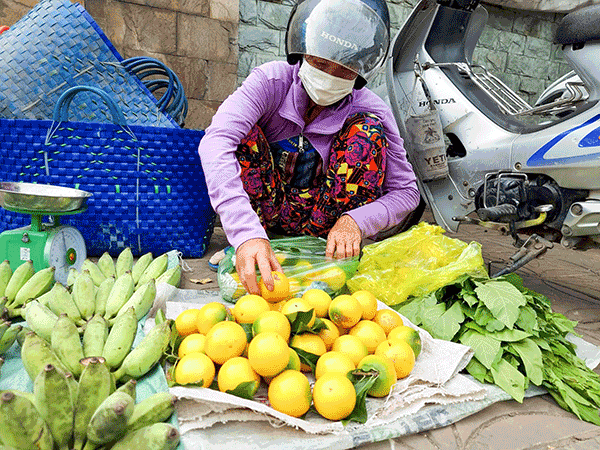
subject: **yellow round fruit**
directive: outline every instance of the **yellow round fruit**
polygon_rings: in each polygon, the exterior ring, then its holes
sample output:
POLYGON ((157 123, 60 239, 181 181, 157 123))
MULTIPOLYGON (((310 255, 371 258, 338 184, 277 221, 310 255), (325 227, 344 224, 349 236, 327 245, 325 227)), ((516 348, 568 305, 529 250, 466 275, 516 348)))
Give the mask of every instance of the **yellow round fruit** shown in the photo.
POLYGON ((180 344, 178 350, 178 357, 181 358, 186 355, 190 353, 204 353, 204 347, 206 340, 206 336, 202 334, 198 333, 193 333, 185 337, 180 344))
POLYGON ((367 372, 371 370, 376 370, 379 374, 376 381, 366 394, 375 397, 385 397, 390 393, 392 386, 398 381, 394 364, 387 356, 373 354, 365 357, 361 360, 357 366, 357 369, 367 372))
POLYGON ((417 359, 421 351, 422 347, 420 336, 417 330, 405 325, 401 325, 391 330, 388 334, 387 339, 392 342, 401 341, 408 343, 411 347, 417 359))
POLYGON ((217 302, 211 302, 201 307, 196 320, 196 326, 199 333, 206 335, 211 328, 217 323, 227 320, 231 314, 227 307, 221 303, 217 302))
POLYGON ((349 334, 358 337, 366 346, 369 353, 374 353, 378 345, 382 342, 386 340, 386 334, 382 327, 373 321, 367 320, 360 320, 355 326, 350 329, 349 334))
POLYGON ((311 263, 308 261, 304 259, 299 259, 294 265, 292 269, 294 273, 305 274, 311 271, 312 271, 313 267, 311 263))
POLYGON ((317 379, 313 387, 313 399, 315 408, 320 415, 330 420, 342 420, 351 414, 355 406, 356 400, 356 392, 352 383, 345 375, 338 373, 328 373, 317 379))
POLYGON ((286 300, 281 301, 276 303, 269 303, 270 309, 272 311, 276 311, 281 312, 281 310, 286 302, 288 301, 286 300))
POLYGON ((362 307, 357 299, 347 294, 343 294, 334 298, 330 304, 328 310, 328 314, 331 321, 337 325, 346 328, 350 328, 360 321, 362 314, 362 307))
POLYGON ((283 313, 276 311, 265 311, 252 323, 252 330, 253 336, 266 331, 274 331, 280 334, 284 339, 288 343, 291 331, 291 326, 289 321, 283 313))
POLYGON ((241 383, 250 382, 252 383, 251 394, 254 395, 258 389, 260 382, 260 377, 252 368, 247 358, 239 357, 235 357, 226 361, 220 368, 218 372, 217 379, 219 390, 222 392, 226 392, 230 390, 235 390, 241 383))
POLYGON ((312 310, 313 311, 311 320, 309 321, 308 326, 312 327, 314 324, 316 316, 313 309, 307 301, 301 298, 294 298, 287 301, 283 306, 281 310, 282 313, 290 318, 290 314, 291 315, 302 310, 303 312, 312 310))
POLYGON ((348 355, 354 364, 357 365, 364 357, 368 355, 368 351, 366 346, 358 337, 347 334, 339 337, 335 340, 331 350, 340 352, 348 355))
POLYGON ((362 319, 370 320, 374 318, 377 312, 378 302, 377 304, 377 299, 374 294, 369 291, 365 290, 358 290, 351 294, 355 298, 359 301, 363 309, 362 319))
POLYGON ((262 298, 271 303, 276 303, 290 297, 290 287, 288 279, 286 275, 279 271, 272 271, 271 273, 274 284, 273 291, 269 290, 262 279, 259 280, 258 284, 262 298))
POLYGON ((323 375, 332 372, 339 373, 346 375, 349 371, 354 370, 356 366, 350 357, 344 353, 336 351, 330 351, 325 353, 318 359, 315 370, 315 378, 318 379, 323 375))
POLYGON ((374 322, 378 324, 383 328, 387 335, 392 329, 403 324, 402 318, 396 311, 389 309, 379 309, 373 319, 374 322))
POLYGON ((318 336, 322 339, 325 344, 327 350, 330 350, 334 342, 340 335, 338 327, 334 323, 327 319, 320 319, 325 325, 325 327, 319 331, 318 336))
POLYGON ((245 332, 241 325, 232 321, 222 321, 213 326, 207 334, 204 349, 207 356, 216 364, 223 364, 229 359, 242 355, 247 344, 247 337, 245 332))
POLYGON ((394 342, 387 340, 380 343, 375 352, 376 355, 382 355, 387 357, 393 362, 395 369, 397 378, 400 379, 404 378, 410 374, 414 367, 415 363, 415 357, 414 352, 409 344, 404 341, 396 341, 394 342))
POLYGON ((294 349, 290 348, 290 356, 288 364, 285 368, 287 370, 292 370, 301 371, 301 362, 297 353, 294 349))
POLYGON ((307 277, 312 281, 316 281, 325 282, 329 287, 334 292, 338 291, 344 287, 346 283, 346 274, 344 270, 336 266, 334 266, 329 268, 323 269, 311 274, 307 277))
POLYGON ((215 374, 215 366, 213 362, 208 356, 203 353, 190 353, 179 360, 176 365, 174 374, 176 383, 181 385, 190 384, 200 384, 204 387, 208 387, 212 384, 215 374))
POLYGON ((290 349, 284 339, 278 333, 271 331, 266 331, 255 336, 250 343, 248 347, 248 358, 253 369, 261 376, 273 376, 279 373, 286 367, 290 360, 290 349))
MULTIPOLYGON (((309 333, 301 333, 293 336, 290 342, 290 347, 299 349, 312 354, 320 356, 324 354, 327 350, 325 344, 321 338, 317 335, 309 333)), ((309 366, 301 362, 301 371, 307 372, 311 370, 309 366)))
POLYGON ((312 394, 310 384, 308 379, 305 375, 298 371, 292 370, 286 370, 273 378, 268 389, 268 399, 271 406, 275 410, 294 417, 299 417, 305 414, 310 407, 312 400, 312 394))
POLYGON ((176 329, 180 336, 187 336, 194 333, 198 333, 197 324, 197 320, 200 310, 196 308, 192 308, 183 311, 179 314, 175 320, 175 325, 176 329))
POLYGON ((322 289, 316 289, 312 288, 314 289, 309 289, 302 294, 302 299, 306 300, 308 303, 315 311, 316 316, 320 318, 328 317, 328 309, 330 304, 332 300, 330 295, 322 289))
POLYGON ((258 295, 252 294, 248 294, 239 298, 234 305, 232 312, 237 323, 253 323, 260 314, 270 310, 269 304, 265 299, 258 295))

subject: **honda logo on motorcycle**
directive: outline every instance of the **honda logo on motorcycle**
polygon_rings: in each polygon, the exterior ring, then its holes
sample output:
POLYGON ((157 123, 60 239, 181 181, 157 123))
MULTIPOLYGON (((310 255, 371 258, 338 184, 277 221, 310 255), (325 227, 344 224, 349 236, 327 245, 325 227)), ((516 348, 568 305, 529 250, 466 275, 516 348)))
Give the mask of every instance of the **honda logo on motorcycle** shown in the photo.
MULTIPOLYGON (((455 99, 453 98, 446 98, 442 99, 435 99, 433 100, 434 104, 441 105, 456 103, 455 99)), ((424 107, 429 105, 429 101, 428 100, 424 100, 419 102, 419 107, 424 107)))
POLYGON ((322 37, 346 48, 350 48, 353 50, 359 51, 357 45, 351 42, 330 34, 324 31, 321 32, 321 37, 322 37))

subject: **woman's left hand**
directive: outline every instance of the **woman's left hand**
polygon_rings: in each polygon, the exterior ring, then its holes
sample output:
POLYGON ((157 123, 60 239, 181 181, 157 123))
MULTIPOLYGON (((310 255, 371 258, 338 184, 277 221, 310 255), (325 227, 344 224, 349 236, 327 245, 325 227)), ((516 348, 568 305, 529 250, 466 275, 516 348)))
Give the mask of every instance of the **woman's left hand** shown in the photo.
POLYGON ((326 248, 326 257, 331 258, 335 257, 337 259, 347 258, 359 255, 362 237, 360 229, 355 221, 350 215, 343 214, 336 222, 328 234, 326 248))

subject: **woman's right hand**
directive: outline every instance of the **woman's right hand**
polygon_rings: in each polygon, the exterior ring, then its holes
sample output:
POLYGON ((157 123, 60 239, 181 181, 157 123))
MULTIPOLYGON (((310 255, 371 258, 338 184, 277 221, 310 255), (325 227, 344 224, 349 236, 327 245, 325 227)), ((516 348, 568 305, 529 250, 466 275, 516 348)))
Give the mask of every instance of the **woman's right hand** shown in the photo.
POLYGON ((260 295, 260 292, 257 281, 256 266, 259 270, 262 278, 268 290, 273 290, 274 283, 271 271, 282 271, 281 266, 274 253, 268 240, 260 238, 255 238, 245 242, 238 247, 236 253, 236 270, 240 280, 246 291, 252 294, 260 295))

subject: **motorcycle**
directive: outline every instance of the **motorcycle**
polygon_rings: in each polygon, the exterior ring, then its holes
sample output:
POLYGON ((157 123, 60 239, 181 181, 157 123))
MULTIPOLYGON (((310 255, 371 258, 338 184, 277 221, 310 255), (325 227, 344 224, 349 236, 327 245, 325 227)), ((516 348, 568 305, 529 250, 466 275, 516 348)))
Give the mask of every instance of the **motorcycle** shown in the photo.
POLYGON ((478 0, 420 0, 393 40, 385 70, 387 97, 404 140, 408 157, 415 169, 422 197, 431 210, 437 224, 448 231, 456 231, 461 224, 470 223, 497 230, 513 237, 515 246, 519 248, 507 266, 494 276, 514 271, 558 243, 570 249, 583 249, 600 246, 600 71, 597 62, 600 58, 600 28, 589 25, 600 22, 600 5, 590 6, 567 14, 558 26, 555 41, 562 46, 565 59, 574 71, 558 81, 532 107, 483 66, 472 62, 473 51, 488 19, 488 13, 478 0))

